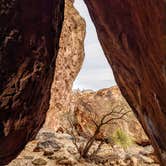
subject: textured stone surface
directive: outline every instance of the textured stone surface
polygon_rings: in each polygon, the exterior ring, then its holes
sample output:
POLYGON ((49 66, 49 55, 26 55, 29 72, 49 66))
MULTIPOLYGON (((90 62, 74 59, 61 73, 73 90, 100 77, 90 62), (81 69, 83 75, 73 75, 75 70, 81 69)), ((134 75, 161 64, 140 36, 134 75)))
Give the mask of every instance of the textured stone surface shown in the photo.
MULTIPOLYGON (((159 166, 158 162, 156 161, 155 160, 153 153, 153 149, 151 146, 143 147, 135 145, 132 146, 127 149, 123 150, 123 149, 115 145, 113 149, 110 144, 103 144, 102 149, 99 151, 98 156, 96 159, 87 160, 79 159, 78 153, 73 143, 72 142, 72 137, 69 135, 65 133, 55 133, 54 131, 50 130, 47 129, 46 131, 41 129, 38 135, 38 138, 28 143, 25 148, 16 159, 11 162, 8 166, 34 166, 33 164, 45 163, 47 162, 46 166, 56 166, 65 165, 70 166, 68 165, 77 166, 132 166, 159 166), (61 147, 60 150, 56 151, 51 151, 46 148, 47 149, 42 149, 40 152, 34 151, 38 145, 39 142, 49 142, 51 141, 55 141, 61 147), (49 156, 44 154, 48 154, 49 151, 49 156), (45 137, 48 136, 47 138, 45 137), (149 162, 148 164, 146 163, 149 162)), ((78 143, 79 145, 86 142, 87 141, 85 138, 81 137, 77 137, 78 143)), ((92 149, 96 149, 98 145, 99 141, 95 141, 93 145, 92 149)))
POLYGON ((166 159, 166 104, 165 100, 166 96, 166 70, 165 51, 163 46, 164 30, 164 1, 162 0, 123 0, 105 0, 104 2, 100 0, 84 0, 86 3, 97 30, 98 35, 106 56, 113 69, 116 80, 123 94, 132 108, 152 142, 160 160, 164 166, 166 159))
POLYGON ((48 128, 56 129, 63 125, 63 118, 64 112, 68 112, 70 108, 72 97, 72 88, 73 82, 75 79, 82 65, 84 57, 84 47, 85 27, 85 23, 77 11, 73 6, 73 2, 69 0, 66 0, 65 7, 64 22, 60 39, 60 47, 58 55, 56 61, 56 66, 54 80, 52 85, 50 106, 49 110, 47 114, 47 118, 45 123, 45 127, 48 128))
MULTIPOLYGON (((109 144, 105 143, 102 147, 95 159, 87 160, 79 159, 79 156, 74 144, 72 142, 72 136, 65 133, 57 133, 56 134, 54 130, 47 129, 46 131, 42 129, 39 133, 37 138, 34 140, 28 143, 25 148, 16 159, 11 162, 8 166, 34 166, 33 163, 41 163, 41 161, 43 161, 47 162, 47 166, 73 165, 74 166, 100 166, 98 165, 105 166, 148 166, 159 166, 158 161, 156 161, 155 157, 153 154, 154 149, 150 146, 143 147, 135 145, 131 146, 124 150, 118 146, 114 146, 114 148, 109 144), (34 151, 38 145, 39 142, 49 142, 51 141, 55 141, 61 148, 60 150, 56 151, 51 151, 46 148, 42 149, 40 152, 34 151), (44 155, 47 154, 49 155, 44 155)), ((77 137, 77 142, 79 145, 84 143, 88 140, 82 137, 77 137)), ((92 148, 93 150, 97 148, 99 142, 95 141, 92 148)))
POLYGON ((54 62, 58 50, 59 40, 63 18, 64 2, 57 0, 0 0, 0 165, 5 164, 18 154, 27 142, 33 138, 34 138, 44 122, 49 103, 51 83, 53 79, 54 71, 54 62))
POLYGON ((96 128, 96 127, 92 121, 92 119, 96 121, 97 122, 99 122, 103 116, 109 113, 115 108, 116 112, 119 112, 119 110, 124 110, 124 112, 130 112, 125 116, 125 120, 120 119, 115 121, 115 124, 107 125, 102 128, 101 132, 98 137, 102 139, 104 138, 111 137, 113 134, 117 129, 121 129, 128 135, 132 138, 132 140, 139 144, 142 144, 150 142, 149 141, 140 124, 135 117, 131 111, 131 109, 123 97, 118 87, 114 85, 114 87, 98 90, 100 91, 92 92, 85 92, 87 91, 79 92, 75 93, 74 97, 76 102, 75 103, 74 116, 75 118, 74 123, 75 121, 75 126, 79 134, 80 135, 88 137, 93 135, 96 128), (92 115, 95 113, 97 115, 94 119, 92 115))

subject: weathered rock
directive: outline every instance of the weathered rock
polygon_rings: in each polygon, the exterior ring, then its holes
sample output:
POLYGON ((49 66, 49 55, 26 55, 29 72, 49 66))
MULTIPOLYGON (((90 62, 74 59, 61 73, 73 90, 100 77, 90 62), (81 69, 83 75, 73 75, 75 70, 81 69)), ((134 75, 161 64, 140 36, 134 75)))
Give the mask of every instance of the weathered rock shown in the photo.
POLYGON ((34 158, 34 156, 24 156, 24 159, 29 160, 35 159, 34 158))
POLYGON ((131 111, 131 109, 124 98, 123 97, 118 87, 114 85, 114 87, 104 89, 94 92, 76 92, 74 95, 75 102, 74 119, 75 126, 79 134, 83 136, 88 137, 93 135, 96 128, 96 127, 93 122, 92 119, 99 123, 99 122, 103 116, 109 113, 113 110, 113 108, 117 109, 117 112, 121 109, 125 110, 125 112, 130 112, 125 116, 125 120, 120 119, 115 121, 117 123, 109 125, 103 127, 98 137, 101 138, 105 138, 109 137, 118 129, 122 129, 126 134, 130 135, 135 142, 141 145, 142 145, 146 142, 150 142, 143 130, 140 124, 131 111), (93 119, 93 114, 94 112, 97 116, 93 119))
MULTIPOLYGON (((34 147, 39 143, 37 142, 44 142, 43 137, 40 137, 40 139, 34 140, 28 143, 24 149, 16 159, 11 162, 8 166, 23 166, 25 165, 32 166, 32 162, 36 159, 44 159, 47 163, 48 166, 53 166, 62 164, 63 165, 68 165, 85 166, 97 166, 102 165, 100 166, 107 165, 115 164, 118 166, 125 164, 126 165, 134 165, 132 164, 137 162, 139 166, 148 166, 147 162, 152 161, 152 159, 155 163, 155 166, 159 166, 160 165, 156 163, 156 160, 152 154, 153 153, 151 153, 153 149, 150 147, 141 147, 134 144, 134 145, 125 150, 116 146, 115 145, 113 149, 109 144, 103 144, 102 148, 99 151, 98 155, 96 156, 91 157, 91 160, 86 161, 88 160, 79 159, 79 154, 70 138, 71 137, 67 137, 68 134, 62 133, 56 133, 56 136, 55 141, 62 145, 60 150, 56 152, 52 155, 53 151, 48 151, 47 148, 43 149, 46 155, 44 155, 43 151, 38 153, 33 151, 34 147), (143 161, 142 156, 145 157, 143 161)), ((88 140, 82 137, 77 137, 78 139, 77 143, 80 145, 88 140)), ((93 152, 98 146, 99 141, 95 142, 94 143, 91 152, 93 152)), ((50 138, 50 140, 48 138, 48 142, 52 140, 52 138, 50 138)))
POLYGON ((146 156, 141 156, 142 160, 147 164, 152 165, 150 164, 154 163, 154 160, 146 156))
POLYGON ((70 146, 67 148, 67 150, 68 152, 73 155, 78 153, 75 147, 74 148, 70 146))
POLYGON ((34 160, 33 159, 32 164, 37 165, 46 165, 47 163, 47 161, 41 158, 39 158, 34 160))
POLYGON ((49 150, 56 151, 60 150, 60 147, 55 140, 48 139, 50 140, 46 140, 40 141, 38 142, 37 145, 34 150, 35 152, 36 150, 35 149, 39 149, 39 151, 43 151, 47 149, 49 150))
POLYGON ((57 161, 57 164, 62 165, 68 166, 72 166, 75 165, 75 162, 74 162, 69 159, 65 157, 61 157, 63 158, 59 158, 57 161))
POLYGON ((48 159, 53 160, 57 160, 59 158, 55 155, 56 156, 52 155, 54 156, 48 156, 48 159))
POLYGON ((39 130, 41 131, 37 134, 36 139, 40 139, 44 140, 53 139, 55 138, 55 133, 54 133, 51 131, 52 132, 48 131, 43 130, 45 131, 39 130))
POLYGON ((55 153, 53 151, 49 150, 45 150, 43 154, 45 156, 51 156, 55 153))
POLYGON ((73 2, 70 0, 66 0, 65 3, 65 7, 64 22, 61 35, 60 42, 60 47, 58 55, 56 61, 56 66, 54 80, 52 85, 51 94, 50 106, 45 124, 46 129, 47 128, 51 128, 57 130, 58 128, 63 126, 65 122, 63 118, 64 114, 64 112, 68 112, 70 107, 72 96, 72 86, 75 79, 82 65, 84 57, 84 47, 85 27, 85 23, 77 11, 73 6, 73 2))
POLYGON ((138 159, 135 157, 133 155, 130 159, 131 163, 132 166, 138 166, 138 159))
POLYGON ((34 138, 44 122, 49 105, 50 91, 54 73, 54 62, 57 54, 61 29, 63 18, 64 1, 52 0, 0 0, 0 166, 7 163, 16 156, 28 141, 34 138))
POLYGON ((98 36, 108 60, 111 65, 117 82, 124 96, 127 100, 151 140, 161 162, 163 166, 166 161, 166 104, 165 100, 166 96, 166 57, 165 59, 166 52, 164 38, 165 40, 165 28, 164 21, 166 22, 164 18, 164 1, 150 0, 122 0, 124 1, 118 0, 114 1, 112 0, 98 1, 90 0, 84 0, 86 3, 97 30, 98 36))

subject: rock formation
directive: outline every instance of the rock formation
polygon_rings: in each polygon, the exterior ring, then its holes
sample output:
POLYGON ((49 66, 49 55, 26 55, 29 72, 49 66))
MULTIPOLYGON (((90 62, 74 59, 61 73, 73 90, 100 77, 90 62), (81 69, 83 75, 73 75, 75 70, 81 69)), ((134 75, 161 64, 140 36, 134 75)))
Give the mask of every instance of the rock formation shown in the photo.
POLYGON ((150 0, 115 0, 117 1, 109 0, 102 1, 98 0, 84 0, 88 8, 97 30, 98 36, 108 60, 111 65, 117 82, 120 88, 122 93, 127 100, 141 124, 151 140, 162 165, 164 165, 166 161, 166 104, 165 100, 166 96, 166 71, 165 69, 166 65, 164 48, 165 42, 163 45, 164 33, 164 0, 150 0))
POLYGON ((114 108, 119 112, 119 110, 124 110, 124 112, 130 112, 125 116, 125 120, 120 119, 115 121, 115 123, 110 125, 107 125, 102 128, 101 132, 98 137, 101 139, 109 137, 111 137, 113 134, 117 129, 121 129, 132 138, 132 140, 141 145, 148 143, 149 143, 149 141, 140 124, 135 117, 131 111, 131 109, 123 97, 118 87, 114 85, 114 87, 98 90, 100 91, 92 92, 83 92, 77 92, 74 94, 75 102, 74 116, 75 120, 74 120, 76 128, 79 134, 85 137, 88 137, 93 135, 96 128, 96 127, 92 121, 92 119, 97 122, 105 115, 111 112, 114 108), (95 119, 92 116, 94 112, 97 115, 95 119))
POLYGON ((63 125, 64 121, 63 120, 63 116, 65 112, 68 112, 71 106, 72 94, 72 88, 73 82, 75 79, 82 65, 84 57, 84 47, 85 27, 85 23, 73 5, 73 2, 69 0, 65 0, 65 6, 64 21, 61 35, 60 40, 60 47, 58 55, 56 60, 56 64, 54 80, 52 85, 51 94, 50 106, 45 124, 45 128, 50 128, 55 130, 59 127, 63 125))
MULTIPOLYGON (((63 17, 63 12, 64 2, 56 0, 0 0, 0 165, 6 164, 10 160, 22 149, 28 140, 34 138, 39 129, 43 124, 47 110, 49 106, 50 89, 53 78, 54 70, 54 62, 56 58, 63 17)), ((96 26, 98 35, 106 56, 113 69, 116 80, 120 88, 122 93, 127 100, 151 140, 160 160, 163 166, 166 161, 166 104, 165 100, 166 96, 166 92, 165 45, 164 18, 164 0, 108 0, 103 1, 99 0, 84 0, 88 7, 91 16, 96 26)), ((59 67, 66 63, 69 60, 67 56, 67 61, 63 60, 59 67)), ((70 87, 72 83, 68 86, 66 82, 62 87, 70 87)), ((69 94, 67 91, 60 94, 64 95, 69 94)), ((79 64, 76 68, 80 68, 79 64)), ((72 27, 74 30, 74 23, 72 27)), ((73 61, 68 64, 71 65, 73 61)), ((72 76, 76 75, 75 72, 72 76)))
MULTIPOLYGON (((104 143, 96 158, 89 160, 84 160, 79 158, 78 153, 75 146, 72 142, 72 136, 66 133, 57 132, 50 130, 44 130, 42 129, 34 140, 29 142, 26 146, 24 150, 20 153, 18 157, 11 162, 8 166, 35 166, 39 165, 52 166, 105 166, 160 166, 154 155, 154 149, 150 146, 143 147, 141 146, 133 145, 124 150, 115 144, 113 148, 110 144, 104 143)), ((79 145, 87 141, 84 137, 77 137, 79 145)), ((99 141, 95 141, 93 145, 92 149, 96 149, 98 147, 99 141)))
POLYGON ((34 138, 44 122, 49 105, 50 91, 54 73, 54 62, 57 54, 61 29, 63 18, 64 2, 56 0, 20 0, 22 1, 14 0, 0 0, 0 165, 3 165, 7 163, 16 156, 28 141, 34 138))

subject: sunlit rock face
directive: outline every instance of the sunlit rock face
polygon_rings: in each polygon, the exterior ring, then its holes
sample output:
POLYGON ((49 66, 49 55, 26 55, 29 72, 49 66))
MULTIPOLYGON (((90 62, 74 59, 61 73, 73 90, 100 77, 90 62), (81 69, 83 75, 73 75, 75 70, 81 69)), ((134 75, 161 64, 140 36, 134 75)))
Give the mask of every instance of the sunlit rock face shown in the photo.
POLYGON ((166 64, 163 44, 164 32, 164 1, 150 0, 115 0, 105 0, 104 2, 99 0, 84 0, 86 3, 97 30, 98 35, 106 56, 111 65, 117 82, 124 96, 127 100, 151 140, 160 160, 164 166, 166 159, 166 100, 165 102, 166 94, 166 69, 165 71, 166 64))
POLYGON ((56 61, 56 66, 54 80, 52 85, 50 107, 47 116, 46 122, 44 127, 49 128, 56 130, 60 127, 63 126, 65 121, 63 120, 64 112, 68 112, 71 107, 72 103, 71 104, 72 96, 72 88, 73 82, 75 79, 82 65, 84 57, 84 48, 85 26, 85 22, 81 17, 73 5, 73 2, 69 0, 66 0, 65 4, 65 8, 64 21, 61 35, 60 40, 60 47, 58 55, 56 61))
MULTIPOLYGON (((102 128, 100 134, 98 135, 98 139, 102 139, 111 138, 115 131, 119 129, 123 130, 124 132, 132 138, 132 140, 141 145, 148 143, 150 143, 140 124, 135 117, 129 106, 126 101, 123 97, 118 87, 114 85, 114 87, 98 90, 100 91, 93 91, 89 92, 85 91, 79 92, 74 93, 75 104, 74 113, 74 124, 79 134, 85 137, 89 137, 93 135, 96 128, 95 124, 92 122, 94 121, 98 124, 100 124, 101 119, 107 114, 111 113, 112 111, 116 112, 118 116, 116 117, 121 117, 122 113, 126 113, 127 114, 123 117, 111 122, 111 124, 109 124, 109 123, 102 128)), ((109 117, 106 119, 112 118, 117 116, 108 116, 109 117)))
POLYGON ((53 79, 54 71, 54 63, 58 50, 59 40, 63 19, 64 2, 57 0, 20 0, 22 1, 14 0, 0 0, 0 165, 5 165, 19 153, 28 141, 34 138, 44 122, 49 105, 51 83, 53 79))

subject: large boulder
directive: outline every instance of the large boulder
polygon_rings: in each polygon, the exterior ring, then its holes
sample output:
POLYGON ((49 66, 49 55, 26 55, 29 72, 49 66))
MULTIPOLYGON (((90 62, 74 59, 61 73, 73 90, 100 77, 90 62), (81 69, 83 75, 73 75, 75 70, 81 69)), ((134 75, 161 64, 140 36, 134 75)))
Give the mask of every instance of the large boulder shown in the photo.
POLYGON ((163 41, 165 37, 164 26, 164 12, 165 8, 163 0, 123 0, 107 0, 103 1, 99 0, 84 0, 88 8, 97 30, 98 36, 108 60, 111 65, 117 82, 120 88, 122 93, 127 100, 144 129, 150 138, 158 156, 163 165, 165 165, 166 159, 166 104, 165 100, 166 96, 166 62, 164 46, 163 41))
POLYGON ((49 105, 50 89, 54 74, 54 65, 58 49, 61 30, 63 19, 64 1, 54 0, 0 0, 0 165, 6 164, 20 152, 28 141, 34 138, 44 122, 49 105))

